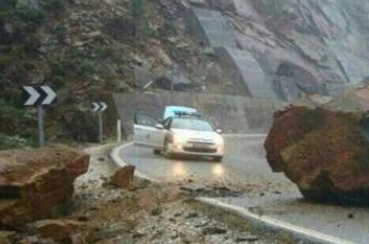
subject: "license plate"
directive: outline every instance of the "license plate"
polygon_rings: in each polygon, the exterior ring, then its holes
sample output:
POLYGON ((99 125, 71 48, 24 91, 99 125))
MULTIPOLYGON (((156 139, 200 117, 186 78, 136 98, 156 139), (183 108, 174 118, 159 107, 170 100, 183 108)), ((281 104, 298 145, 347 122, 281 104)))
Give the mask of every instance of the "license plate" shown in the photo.
POLYGON ((208 145, 196 143, 194 143, 193 146, 195 148, 208 148, 211 146, 208 145))

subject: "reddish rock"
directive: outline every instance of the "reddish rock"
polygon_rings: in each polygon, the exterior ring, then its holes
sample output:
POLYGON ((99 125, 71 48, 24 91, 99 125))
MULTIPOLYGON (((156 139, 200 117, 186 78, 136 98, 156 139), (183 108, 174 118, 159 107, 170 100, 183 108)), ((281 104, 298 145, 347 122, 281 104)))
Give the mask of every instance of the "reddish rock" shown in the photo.
POLYGON ((60 242, 65 241, 63 242, 69 241, 73 238, 73 234, 79 231, 85 226, 81 223, 73 220, 61 219, 49 219, 47 220, 43 220, 32 223, 29 227, 30 229, 35 231, 39 237, 44 238, 49 238, 59 243, 60 242))
POLYGON ((264 144, 267 154, 267 160, 273 171, 278 172, 284 172, 286 176, 296 184, 305 197, 316 200, 329 200, 368 201, 369 193, 369 145, 368 140, 369 124, 364 113, 351 113, 337 112, 320 109, 312 109, 301 107, 291 107, 285 110, 275 113, 273 124, 264 144))
POLYGON ((15 227, 21 226, 32 221, 48 217, 53 208, 67 201, 72 197, 74 189, 74 181, 78 175, 87 172, 89 163, 89 156, 77 150, 63 146, 56 146, 36 149, 0 151, 0 226, 15 227))
POLYGON ((136 166, 128 165, 117 170, 115 173, 111 178, 111 182, 115 185, 122 188, 128 188, 132 185, 135 167, 136 166))

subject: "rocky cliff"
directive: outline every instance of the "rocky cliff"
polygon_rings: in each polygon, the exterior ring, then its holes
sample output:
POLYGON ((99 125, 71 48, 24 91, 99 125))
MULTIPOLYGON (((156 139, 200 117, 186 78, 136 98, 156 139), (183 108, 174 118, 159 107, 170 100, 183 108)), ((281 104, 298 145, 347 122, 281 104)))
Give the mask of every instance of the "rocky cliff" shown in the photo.
MULTIPOLYGON (((89 116, 90 104, 106 93, 117 92, 130 93, 147 89, 158 92, 163 89, 247 96, 254 94, 272 95, 271 99, 291 101, 305 94, 337 95, 348 87, 360 85, 366 81, 369 60, 367 38, 369 4, 362 0, 353 1, 345 0, 330 1, 304 0, 153 0, 91 0, 87 1, 75 0, 5 0, 0 2, 0 119, 5 122, 0 125, 0 143, 10 146, 27 144, 30 138, 35 138, 35 130, 30 129, 35 122, 35 111, 31 109, 23 110, 20 86, 45 84, 53 86, 58 92, 58 106, 48 108, 46 120, 47 129, 53 133, 48 139, 58 141, 66 139, 88 137, 79 135, 78 129, 70 131, 70 124, 86 124, 75 122, 76 117, 86 121, 93 121, 89 116), (185 17, 186 10, 193 7, 217 11, 227 20, 221 24, 230 28, 226 31, 233 35, 237 52, 229 51, 227 57, 237 59, 231 67, 240 71, 230 73, 222 57, 190 32, 185 17), (241 79, 250 87, 260 90, 259 79, 272 91, 250 92, 239 85, 241 79)), ((93 123, 88 131, 93 131, 93 123)))
POLYGON ((270 81, 283 99, 292 100, 304 93, 315 93, 334 96, 340 93, 348 87, 364 84, 368 75, 367 66, 369 62, 368 49, 368 14, 369 6, 368 2, 362 0, 354 1, 343 0, 333 1, 328 0, 324 1, 312 0, 305 1, 293 0, 270 1, 266 0, 229 0, 227 1, 203 1, 204 5, 221 10, 229 19, 237 37, 237 41, 241 49, 250 51, 261 65, 263 70, 269 76, 270 81))

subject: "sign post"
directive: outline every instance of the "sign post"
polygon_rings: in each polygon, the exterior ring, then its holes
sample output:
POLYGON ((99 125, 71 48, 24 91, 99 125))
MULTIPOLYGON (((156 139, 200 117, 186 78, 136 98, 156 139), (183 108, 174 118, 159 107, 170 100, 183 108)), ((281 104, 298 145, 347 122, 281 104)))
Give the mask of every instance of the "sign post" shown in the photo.
POLYGON ((38 133, 38 143, 39 147, 45 146, 44 145, 45 140, 44 125, 44 112, 43 105, 48 105, 53 104, 55 103, 57 99, 57 95, 53 89, 52 89, 48 86, 23 86, 22 89, 24 93, 24 106, 37 106, 38 133))
POLYGON ((106 103, 104 102, 96 102, 92 103, 92 111, 94 112, 98 112, 99 130, 99 142, 102 143, 103 141, 103 123, 102 114, 108 107, 106 103))
POLYGON ((38 105, 37 107, 38 127, 38 142, 39 147, 45 146, 44 145, 45 138, 44 127, 44 113, 42 105, 38 105))

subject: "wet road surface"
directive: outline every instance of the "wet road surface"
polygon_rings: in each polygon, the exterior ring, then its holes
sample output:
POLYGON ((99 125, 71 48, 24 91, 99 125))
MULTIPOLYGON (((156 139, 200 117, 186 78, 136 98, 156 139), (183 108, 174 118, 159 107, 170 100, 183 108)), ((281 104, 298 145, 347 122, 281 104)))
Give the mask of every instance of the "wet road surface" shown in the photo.
POLYGON ((221 163, 213 162, 209 159, 193 158, 180 158, 169 160, 160 155, 154 155, 151 149, 129 145, 121 149, 119 153, 121 158, 126 162, 136 166, 136 170, 155 180, 172 182, 181 181, 188 181, 192 184, 207 185, 215 183, 224 185, 228 187, 242 191, 243 195, 236 197, 225 197, 219 198, 222 202, 243 207, 253 213, 267 216, 331 236, 342 238, 342 240, 333 243, 369 243, 369 208, 350 206, 326 205, 307 202, 303 199, 296 186, 287 179, 283 174, 272 172, 265 158, 263 143, 266 137, 258 135, 249 135, 247 136, 226 136, 226 155, 221 163))

